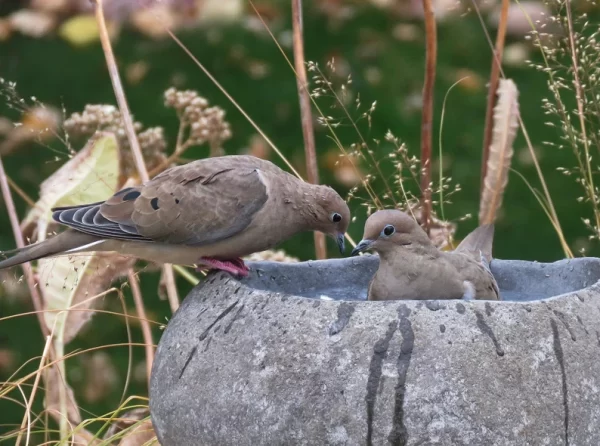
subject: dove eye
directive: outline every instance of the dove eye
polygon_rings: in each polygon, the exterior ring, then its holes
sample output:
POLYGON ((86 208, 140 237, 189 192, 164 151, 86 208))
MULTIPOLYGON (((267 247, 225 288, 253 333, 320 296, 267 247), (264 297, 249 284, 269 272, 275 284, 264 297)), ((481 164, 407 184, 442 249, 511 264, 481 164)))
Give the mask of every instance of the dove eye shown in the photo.
POLYGON ((338 213, 333 213, 331 217, 331 219, 334 223, 338 223, 342 220, 342 216, 338 213))
POLYGON ((395 233, 395 227, 392 225, 389 225, 385 226, 381 234, 387 237, 388 237, 395 233))

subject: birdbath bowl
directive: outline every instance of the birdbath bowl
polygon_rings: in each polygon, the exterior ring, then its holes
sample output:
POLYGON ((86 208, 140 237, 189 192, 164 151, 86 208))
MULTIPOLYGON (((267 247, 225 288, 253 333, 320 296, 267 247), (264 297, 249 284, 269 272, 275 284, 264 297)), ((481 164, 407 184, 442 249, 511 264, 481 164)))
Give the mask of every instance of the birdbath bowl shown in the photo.
POLYGON ((239 281, 224 273, 213 273, 189 294, 163 333, 156 354, 150 385, 150 409, 155 430, 162 446, 207 445, 513 445, 600 444, 600 284, 600 259, 584 258, 547 263, 495 260, 490 264, 501 290, 504 301, 421 300, 377 302, 365 302, 368 283, 377 267, 378 257, 367 257, 285 264, 267 262, 251 263, 251 276, 239 281))

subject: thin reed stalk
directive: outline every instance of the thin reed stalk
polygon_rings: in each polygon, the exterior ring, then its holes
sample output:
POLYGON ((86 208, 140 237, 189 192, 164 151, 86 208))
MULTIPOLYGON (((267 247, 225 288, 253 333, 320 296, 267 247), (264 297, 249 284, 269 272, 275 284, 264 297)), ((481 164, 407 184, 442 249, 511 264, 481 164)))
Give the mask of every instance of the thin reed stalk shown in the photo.
MULTIPOLYGON (((319 176, 311 108, 310 94, 308 88, 308 83, 305 63, 303 29, 303 21, 302 0, 292 0, 293 47, 295 66, 297 86, 299 97, 302 129, 303 133, 308 182, 314 184, 319 184, 319 176)), ((314 232, 315 253, 317 259, 325 259, 327 255, 325 236, 322 232, 314 232)))

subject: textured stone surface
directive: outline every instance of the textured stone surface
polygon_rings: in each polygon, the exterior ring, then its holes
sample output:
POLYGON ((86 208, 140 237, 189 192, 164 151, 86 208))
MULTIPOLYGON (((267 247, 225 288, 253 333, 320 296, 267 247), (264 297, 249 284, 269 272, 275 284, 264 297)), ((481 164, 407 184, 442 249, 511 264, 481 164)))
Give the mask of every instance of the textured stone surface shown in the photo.
POLYGON ((282 265, 267 263, 252 264, 252 277, 240 282, 223 273, 213 274, 189 295, 166 328, 157 351, 151 380, 150 405, 155 430, 162 445, 426 445, 430 444, 451 445, 599 445, 600 441, 600 289, 600 259, 580 259, 549 264, 493 260, 492 267, 505 301, 413 301, 363 302, 368 282, 377 265, 377 257, 282 265))

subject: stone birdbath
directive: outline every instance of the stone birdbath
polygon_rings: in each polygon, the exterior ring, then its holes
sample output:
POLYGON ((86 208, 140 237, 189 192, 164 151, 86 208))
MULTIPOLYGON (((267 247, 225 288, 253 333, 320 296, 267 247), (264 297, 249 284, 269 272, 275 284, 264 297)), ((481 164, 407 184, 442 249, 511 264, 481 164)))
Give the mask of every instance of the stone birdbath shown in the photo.
POLYGON ((225 273, 213 273, 190 293, 169 323, 158 346, 150 384, 150 409, 155 430, 162 446, 209 445, 540 445, 600 445, 600 283, 600 259, 586 258, 549 263, 493 260, 491 267, 501 289, 503 301, 438 300, 365 302, 367 285, 377 267, 377 256, 364 257, 290 264, 252 263, 249 277, 239 281, 225 273))

